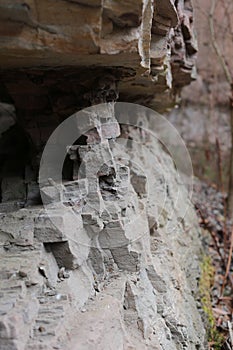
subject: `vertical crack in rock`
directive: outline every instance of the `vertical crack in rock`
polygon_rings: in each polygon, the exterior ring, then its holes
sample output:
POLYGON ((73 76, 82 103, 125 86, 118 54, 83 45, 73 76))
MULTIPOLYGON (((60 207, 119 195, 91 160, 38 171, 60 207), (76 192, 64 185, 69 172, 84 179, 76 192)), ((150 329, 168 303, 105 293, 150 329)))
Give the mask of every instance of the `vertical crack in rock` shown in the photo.
MULTIPOLYGON (((66 329, 71 327, 72 340, 76 338, 88 348, 91 337, 91 321, 93 317, 101 320, 103 316, 103 307, 110 310, 116 316, 118 338, 133 348, 184 349, 204 349, 204 332, 193 294, 197 288, 198 268, 193 257, 199 254, 200 248, 198 241, 198 227, 194 225, 192 230, 185 229, 196 220, 192 207, 182 223, 178 220, 183 202, 174 208, 174 196, 179 183, 172 163, 157 141, 137 128, 119 125, 115 117, 115 104, 111 102, 98 107, 90 114, 92 125, 76 144, 67 147, 67 153, 73 163, 73 179, 59 184, 49 178, 42 189, 45 208, 38 206, 1 215, 1 237, 4 249, 1 253, 12 272, 4 270, 4 281, 12 280, 12 284, 6 290, 7 295, 13 291, 15 307, 9 305, 3 310, 2 331, 4 344, 20 349, 21 338, 15 333, 6 334, 11 317, 16 317, 24 305, 20 300, 28 301, 33 296, 26 311, 27 317, 24 322, 20 321, 24 334, 26 350, 42 344, 48 346, 66 343, 66 329), (169 178, 169 185, 164 180, 157 168, 162 156, 167 174, 169 178), (167 202, 160 215, 156 212, 163 201, 163 192, 167 194, 169 188, 167 202), (172 233, 167 233, 165 222, 169 219, 176 228, 172 233), (127 145, 127 152, 116 142, 120 135, 122 143, 127 145), (145 166, 150 175, 146 177, 143 171, 145 166), (76 315, 79 311, 79 320, 72 323, 76 315), (174 210, 178 214, 174 217, 169 213, 174 210), (153 189, 148 199, 148 188, 153 189), (146 146, 141 148, 142 140, 146 146), (63 324, 64 332, 60 329, 63 324), (26 259, 23 263, 22 256, 26 259)), ((99 349, 107 346, 107 339, 104 335, 107 325, 103 328, 95 330, 95 336, 102 339, 99 349)), ((103 89, 97 90, 95 95, 102 100, 108 96, 103 89)), ((146 118, 140 115, 140 123, 146 126, 146 118)), ((184 201, 188 201, 188 196, 183 187, 184 201)))
MULTIPOLYGON (((19 300, 27 301, 34 295, 28 307, 34 309, 26 311, 27 317, 21 325, 25 335, 23 343, 28 350, 43 344, 50 347, 67 341, 65 329, 69 328, 73 339, 77 338, 88 349, 91 339, 91 326, 93 317, 102 320, 106 310, 110 309, 115 318, 116 326, 115 332, 122 343, 134 348, 183 349, 204 349, 204 332, 193 294, 197 286, 198 267, 193 265, 193 256, 201 251, 197 240, 194 244, 193 236, 198 236, 198 229, 195 225, 191 231, 187 231, 185 227, 196 220, 191 208, 188 216, 180 223, 178 219, 180 207, 173 208, 175 191, 179 185, 172 163, 157 141, 139 130, 130 126, 120 127, 115 117, 115 106, 112 102, 100 106, 90 115, 93 125, 76 144, 67 147, 67 153, 73 163, 73 179, 59 184, 49 179, 42 189, 45 208, 39 206, 1 215, 1 237, 4 247, 2 257, 7 263, 11 272, 4 270, 5 276, 3 281, 7 281, 9 272, 12 279, 12 288, 17 308, 4 309, 2 323, 2 338, 5 344, 20 349, 20 337, 15 333, 6 335, 11 317, 16 317, 24 305, 19 300), (167 185, 156 168, 163 157, 169 176, 169 194, 166 206, 159 216, 154 209, 163 202, 163 189, 167 194, 167 185), (173 221, 173 225, 179 227, 173 233, 168 234, 164 223, 168 218, 173 221), (120 135, 122 144, 127 144, 127 152, 116 142, 120 135), (145 166, 152 176, 146 177, 142 170, 145 166), (150 146, 142 150, 140 146, 142 140, 150 146), (148 193, 148 182, 152 190, 147 207, 148 193), (173 218, 168 211, 177 210, 177 217, 173 218), (74 322, 76 312, 79 312, 79 319, 74 322), (186 241, 187 245, 182 244, 182 240, 186 241), (192 269, 192 276, 187 272, 192 269), (22 256, 26 259, 23 263, 22 256)), ((104 335, 107 325, 103 319, 104 328, 95 329, 95 336, 101 340, 99 348, 108 346, 108 340, 104 335)), ((108 94, 97 89, 96 94, 97 98, 107 98, 108 94)), ((141 123, 146 125, 146 120, 140 115, 141 123)), ((188 202, 188 196, 184 193, 184 197, 188 202)))
POLYGON ((157 0, 131 1, 87 0, 56 1, 56 7, 50 0, 34 1, 18 4, 11 0, 7 0, 0 6, 2 23, 0 30, 0 61, 3 68, 0 72, 0 122, 0 288, 0 348, 17 350, 76 349, 111 349, 205 350, 205 332, 195 299, 199 274, 198 259, 201 249, 199 242, 200 229, 186 189, 180 184, 172 161, 155 137, 150 136, 147 113, 135 111, 136 127, 119 123, 116 117, 115 100, 134 102, 164 110, 171 107, 174 102, 172 94, 193 80, 196 47, 190 1, 157 0), (86 117, 86 129, 75 142, 64 147, 67 152, 62 172, 63 180, 58 184, 55 178, 44 177, 39 194, 38 173, 42 151, 53 130, 69 116, 81 109, 94 105, 83 112, 86 117), (182 194, 180 201, 175 200, 178 189, 182 194), (183 210, 187 206, 187 215, 181 220, 183 210), (168 233, 167 222, 175 229, 168 233))

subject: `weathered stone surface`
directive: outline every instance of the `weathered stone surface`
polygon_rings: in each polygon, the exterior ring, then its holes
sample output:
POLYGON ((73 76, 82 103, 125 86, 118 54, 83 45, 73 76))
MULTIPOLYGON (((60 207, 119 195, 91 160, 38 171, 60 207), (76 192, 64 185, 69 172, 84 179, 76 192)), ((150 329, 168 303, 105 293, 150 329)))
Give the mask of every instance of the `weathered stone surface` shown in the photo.
MULTIPOLYGON (((119 73, 114 74, 117 81, 121 80, 119 85, 119 90, 121 98, 128 101, 142 98, 146 103, 161 109, 167 108, 172 101, 159 100, 158 95, 173 87, 177 89, 189 83, 194 77, 193 69, 196 50, 191 18, 190 6, 181 1, 175 2, 170 0, 158 1, 110 1, 65 1, 59 0, 55 7, 52 0, 44 0, 37 3, 33 0, 22 3, 11 0, 5 0, 1 6, 0 45, 0 59, 1 67, 10 68, 56 67, 73 66, 73 71, 78 73, 78 68, 86 69, 101 66, 110 69, 124 68, 123 78, 119 80, 119 73), (171 39, 172 49, 168 45, 171 39)), ((75 104, 75 98, 67 92, 67 98, 63 97, 63 102, 57 95, 50 96, 51 79, 46 85, 46 71, 33 69, 28 81, 28 71, 22 70, 22 75, 17 75, 17 84, 15 80, 16 74, 11 70, 10 75, 14 73, 14 81, 10 82, 8 72, 1 72, 2 78, 6 83, 4 88, 16 103, 18 109, 29 109, 28 100, 25 95, 29 93, 31 103, 38 113, 44 109, 49 108, 50 101, 54 102, 53 108, 57 110, 61 104, 75 104), (25 92, 16 86, 24 84, 25 92), (39 87, 43 83, 43 90, 39 87)), ((113 99, 111 92, 109 98, 113 99)))
MULTIPOLYGON (((100 133, 99 141, 66 149, 74 163, 78 158, 84 168, 81 172, 83 179, 57 184, 49 178, 50 185, 42 188, 45 198, 45 208, 33 207, 27 209, 5 215, 2 226, 4 247, 1 261, 7 262, 8 270, 2 269, 3 287, 7 292, 2 321, 6 325, 11 321, 11 313, 22 315, 22 309, 15 307, 10 296, 15 294, 25 302, 34 295, 36 300, 29 317, 30 323, 21 323, 22 345, 20 336, 15 330, 10 337, 3 334, 4 346, 15 346, 15 349, 48 349, 59 346, 74 349, 77 341, 83 349, 90 349, 94 340, 94 348, 100 349, 112 347, 114 349, 132 348, 145 349, 205 349, 205 333, 195 300, 198 279, 199 229, 196 217, 190 205, 184 219, 180 220, 184 206, 189 204, 189 199, 183 184, 179 181, 172 162, 168 155, 163 151, 157 140, 136 128, 126 125, 121 130, 123 138, 119 146, 113 129, 113 140, 106 134, 100 133), (24 215, 28 223, 26 232, 35 233, 30 249, 17 243, 19 223, 24 215), (180 202, 176 204, 176 194, 178 190, 183 193, 180 202), (163 173, 157 169, 163 158, 163 173), (71 337, 67 339, 66 328, 71 330, 71 337), (123 140, 127 145, 127 152, 122 148, 123 140), (83 198, 82 205, 77 207, 76 202, 83 198), (63 278, 61 271, 65 272, 68 278, 63 278), (173 229, 169 232, 167 221, 173 229), (164 203, 164 192, 167 198, 164 203), (165 178, 170 179, 167 184, 165 178)), ((140 125, 147 125, 147 117, 140 114, 140 125)), ((7 333, 8 326, 3 326, 3 331, 7 333)), ((25 229, 24 224, 19 224, 25 229)))
MULTIPOLYGON (((31 328, 37 315, 39 308, 39 302, 37 298, 42 290, 43 282, 43 278, 38 272, 38 267, 41 263, 45 264, 47 255, 41 247, 34 245, 34 250, 10 247, 5 251, 1 248, 0 254, 1 260, 1 274, 0 283, 2 295, 1 294, 0 304, 1 320, 0 345, 1 349, 25 349, 25 346, 31 333, 31 328)), ((47 264, 46 268, 49 276, 49 268, 47 264)), ((50 269, 52 266, 52 261, 50 261, 50 269)))
POLYGON ((41 214, 40 213, 36 219, 35 217, 35 224, 34 233, 36 238, 41 242, 47 243, 52 242, 58 242, 65 241, 68 239, 67 238, 64 231, 65 229, 65 219, 61 212, 57 211, 55 211, 49 215, 49 214, 43 211, 41 214))
MULTIPOLYGON (((21 129, 25 142, 23 165, 15 170, 20 184, 25 184, 26 198, 17 189, 14 196, 7 196, 5 182, 9 183, 9 164, 16 160, 18 153, 3 153, 4 173, 1 197, 4 201, 5 208, 11 204, 11 213, 1 214, 0 239, 0 285, 5 293, 0 299, 0 343, 7 349, 25 350, 76 349, 189 349, 205 349, 205 333, 195 300, 198 279, 199 229, 193 208, 189 207, 186 217, 181 219, 184 206, 190 203, 186 189, 180 183, 171 160, 156 140, 143 130, 143 126, 148 127, 146 113, 139 117, 142 129, 118 124, 113 102, 119 99, 165 108, 172 104, 171 89, 179 89, 192 79, 195 49, 190 8, 181 1, 126 1, 75 0, 71 1, 33 0, 21 1, 4 0, 0 5, 0 62, 3 68, 1 72, 0 98, 14 101, 21 129), (85 110, 84 114, 90 121, 82 135, 72 144, 63 145, 67 153, 63 169, 63 184, 48 176, 57 159, 54 159, 41 181, 41 199, 37 197, 37 181, 41 152, 50 134, 58 124, 70 115, 83 107, 103 102, 108 102, 92 110, 85 110), (15 200, 22 199, 28 209, 16 210, 15 200), (182 193, 179 203, 175 202, 177 189, 182 193), (165 174, 161 174, 158 167, 162 160, 165 174), (168 230, 167 222, 174 231, 168 230)), ((14 145, 15 132, 6 134, 4 144, 14 145)), ((4 127, 7 131, 12 121, 8 120, 4 127)), ((64 141, 59 134, 56 142, 64 141)))
POLYGON ((25 209, 18 210, 20 211, 5 214, 3 213, 0 214, 1 225, 0 228, 0 240, 4 242, 11 242, 20 245, 24 246, 33 245, 34 230, 34 226, 33 219, 34 221, 34 216, 30 211, 25 209))

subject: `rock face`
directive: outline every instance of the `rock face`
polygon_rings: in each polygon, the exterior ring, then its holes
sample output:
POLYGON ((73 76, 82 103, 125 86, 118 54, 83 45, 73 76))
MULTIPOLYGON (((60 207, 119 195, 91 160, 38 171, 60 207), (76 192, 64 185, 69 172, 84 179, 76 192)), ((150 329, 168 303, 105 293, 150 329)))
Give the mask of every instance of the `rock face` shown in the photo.
POLYGON ((157 349, 161 350, 190 349, 205 349, 205 332, 197 305, 199 272, 198 257, 201 251, 199 226, 187 190, 177 174, 172 160, 158 140, 151 135, 148 110, 134 109, 134 122, 126 123, 127 107, 118 120, 116 100, 141 103, 163 109, 168 108, 173 100, 171 95, 192 80, 196 46, 192 30, 192 9, 189 1, 101 1, 97 0, 61 1, 18 1, 4 0, 0 5, 0 61, 2 65, 0 91, 1 106, 0 145, 0 180, 1 185, 0 208, 0 350, 100 349, 157 349), (66 124, 70 115, 86 107, 99 104, 94 108, 88 108, 81 112, 87 129, 72 141, 73 130, 83 125, 77 115, 73 115, 74 126, 68 135, 56 131, 48 138, 61 122, 66 124), (49 158, 44 156, 48 143, 50 147, 49 158), (54 153, 54 144, 59 150, 54 153))
POLYGON ((68 89, 69 100, 61 102, 75 107, 74 112, 78 109, 74 100, 93 84, 92 78, 103 74, 100 69, 93 74, 87 73, 80 87, 80 71, 76 68, 81 66, 83 75, 85 67, 104 67, 106 74, 106 68, 113 70, 119 84, 120 100, 140 102, 162 110, 170 106, 173 100, 171 89, 177 90, 191 82, 195 75, 194 60, 197 49, 193 32, 193 24, 192 9, 190 1, 159 0, 155 2, 151 0, 123 1, 116 0, 92 1, 68 1, 60 0, 56 2, 56 7, 53 0, 33 1, 26 1, 4 0, 0 6, 1 19, 0 28, 0 64, 4 70, 1 75, 2 87, 2 98, 6 98, 5 94, 10 95, 19 110, 28 110, 31 104, 30 111, 48 110, 51 99, 57 99, 59 75, 64 83, 68 82, 73 85, 71 95, 68 89), (50 74, 41 67, 68 67, 74 68, 50 74), (17 73, 11 69, 22 67, 22 71, 17 73))
MULTIPOLYGON (((81 349, 195 349, 205 349, 205 333, 197 306, 198 256, 201 250, 199 242, 200 231, 187 191, 178 179, 172 160, 162 149, 157 140, 130 126, 121 126, 121 143, 118 143, 120 129, 108 126, 117 124, 114 114, 114 104, 110 103, 97 110, 97 115, 108 116, 107 123, 103 123, 100 129, 92 130, 91 135, 87 134, 87 144, 68 147, 68 155, 76 165, 72 168, 76 177, 79 158, 79 179, 59 184, 45 178, 43 168, 41 174, 42 196, 46 207, 36 206, 1 215, 1 287, 3 294, 1 301, 1 349, 81 349), (177 190, 182 192, 182 203, 176 203, 177 190), (185 205, 188 209, 186 216, 181 220, 185 205), (163 172, 158 170, 158 164, 162 165, 163 172), (142 167, 147 168, 147 178, 142 167), (168 230, 167 222, 173 230, 168 230)), ((145 126, 147 118, 140 113, 138 117, 145 126)))

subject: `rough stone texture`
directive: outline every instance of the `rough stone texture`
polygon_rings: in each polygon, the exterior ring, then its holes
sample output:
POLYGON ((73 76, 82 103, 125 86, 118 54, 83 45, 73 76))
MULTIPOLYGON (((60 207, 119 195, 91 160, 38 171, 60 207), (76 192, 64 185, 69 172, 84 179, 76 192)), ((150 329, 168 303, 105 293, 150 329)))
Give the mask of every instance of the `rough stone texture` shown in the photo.
MULTIPOLYGON (((0 350, 103 349, 156 349, 161 350, 190 349, 206 349, 205 332, 196 301, 199 275, 198 256, 201 252, 199 226, 186 189, 179 180, 172 161, 157 141, 139 128, 120 125, 114 113, 114 103, 117 99, 146 104, 164 109, 169 107, 173 100, 171 95, 193 79, 193 67, 196 48, 192 28, 192 15, 189 1, 157 0, 132 1, 64 0, 19 1, 5 0, 0 3, 0 57, 1 69, 0 98, 5 104, 0 106, 2 123, 0 129, 0 181, 1 185, 0 222, 0 350), (73 144, 65 144, 67 153, 63 169, 63 183, 56 183, 56 176, 49 176, 55 163, 51 162, 43 175, 41 194, 38 185, 38 171, 41 154, 51 132, 70 115, 85 107, 108 101, 100 112, 101 118, 91 114, 94 125, 73 144), (182 219, 183 209, 189 203, 187 215, 182 219), (176 202, 177 189, 181 192, 180 202, 176 202)), ((147 114, 137 115, 141 127, 147 127, 147 114)))
MULTIPOLYGON (((200 231, 196 217, 185 188, 178 180, 172 161, 156 140, 134 128, 125 126, 121 128, 121 147, 117 142, 114 126, 112 139, 108 139, 109 135, 97 130, 95 138, 88 138, 90 144, 68 148, 69 155, 75 163, 77 153, 85 166, 85 182, 81 179, 58 186, 52 180, 45 182, 42 194, 46 197, 45 208, 36 206, 2 215, 1 233, 1 291, 1 349, 65 349, 133 349, 205 349, 205 333, 197 305, 198 259, 201 249, 199 241, 200 231), (177 205, 175 201, 177 188, 182 192, 182 202, 177 205), (132 143, 125 153, 122 142, 130 139, 132 143), (162 181, 156 164, 163 161, 162 181), (183 206, 189 204, 185 218, 181 221, 183 206), (167 219, 173 229, 172 233, 167 230, 167 219), (168 199, 163 207, 164 192, 168 199), (149 181, 150 194, 144 182, 149 181), (149 175, 146 181, 143 166, 149 175), (164 183, 164 176, 170 180, 164 183), (80 207, 80 198, 84 199, 80 207), (46 216, 46 212, 50 214, 50 219, 46 216)), ((109 118, 114 120, 114 109, 108 107, 109 118)), ((146 124, 146 116, 139 115, 141 122, 146 124)))
MULTIPOLYGON (((195 76, 194 62, 196 47, 192 24, 192 8, 189 1, 160 0, 155 2, 151 0, 119 1, 100 0, 92 1, 68 1, 62 0, 56 1, 56 7, 52 0, 35 1, 3 0, 0 5, 0 57, 2 85, 0 91, 1 98, 6 98, 6 94, 13 99, 18 110, 27 111, 49 109, 49 105, 52 99, 57 99, 57 91, 51 91, 51 87, 58 84, 58 77, 57 73, 51 75, 42 67, 74 67, 67 72, 62 73, 62 81, 66 76, 70 83, 75 84, 72 96, 67 89, 68 96, 64 98, 64 88, 62 95, 62 102, 67 108, 74 104, 75 95, 80 95, 83 85, 78 85, 79 81, 69 75, 78 75, 77 67, 102 67, 111 69, 115 68, 116 77, 119 82, 119 91, 122 100, 142 102, 163 110, 172 105, 173 97, 169 91, 172 87, 176 90, 190 83, 195 76), (14 68, 26 68, 16 74, 14 68)), ((92 75, 88 80, 86 76, 84 85, 92 85, 92 75)))

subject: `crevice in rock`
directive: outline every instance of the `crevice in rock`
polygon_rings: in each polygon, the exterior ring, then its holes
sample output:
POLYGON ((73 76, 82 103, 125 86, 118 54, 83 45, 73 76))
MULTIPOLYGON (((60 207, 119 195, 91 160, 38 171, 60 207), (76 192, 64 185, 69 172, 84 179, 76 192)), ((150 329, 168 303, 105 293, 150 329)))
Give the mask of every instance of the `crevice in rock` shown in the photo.
MULTIPOLYGON (((25 345, 27 349, 60 347, 65 350, 70 344, 67 333, 79 332, 78 343, 84 349, 95 345, 97 349, 150 348, 175 350, 176 346, 194 348, 193 344, 203 343, 204 333, 191 290, 198 272, 194 265, 191 276, 185 273, 193 266, 190 260, 199 253, 199 244, 193 238, 199 235, 192 212, 186 220, 192 231, 185 232, 185 224, 171 234, 166 231, 167 220, 175 227, 180 208, 177 204, 177 217, 172 218, 177 177, 172 164, 159 143, 151 138, 143 128, 147 120, 147 112, 134 110, 138 127, 118 125, 115 101, 137 102, 164 111, 174 103, 173 92, 181 88, 193 79, 195 45, 191 19, 182 1, 176 2, 176 9, 172 0, 157 1, 155 5, 152 0, 108 1, 92 0, 60 1, 54 6, 37 0, 36 16, 27 5, 16 6, 9 0, 10 8, 4 8, 0 18, 9 15, 10 20, 5 31, 0 32, 2 54, 0 58, 4 68, 0 72, 0 100, 13 103, 16 110, 15 125, 8 126, 11 118, 7 118, 7 130, 0 131, 0 172, 1 194, 0 212, 2 241, 0 252, 3 269, 1 276, 5 276, 1 282, 7 292, 9 287, 15 298, 12 305, 3 304, 3 339, 9 347, 13 338, 17 350, 25 345), (90 127, 74 142, 64 146, 66 157, 63 166, 61 184, 52 176, 42 176, 41 185, 42 206, 37 180, 42 152, 54 130, 70 116, 89 106, 96 106, 87 112, 90 127), (170 184, 158 173, 157 164, 161 158, 169 166, 165 171, 170 184), (12 200, 21 203, 4 214, 1 205, 4 201, 8 206, 12 200), (160 211, 163 201, 163 189, 167 198, 164 209, 160 211), (9 29, 13 39, 8 41, 6 34, 9 29), (6 186, 15 197, 7 196, 6 186), (188 303, 181 303, 183 292, 188 303), (179 244, 182 239, 187 240, 187 246, 179 244), (123 140, 125 147, 121 148, 118 142, 123 140), (4 335, 11 328, 15 333, 4 335), (185 285, 186 289, 179 288, 179 283, 185 285), (9 279, 8 263, 12 272, 9 279), (10 327, 12 318, 16 323, 10 327), (16 332, 23 329, 22 336, 16 332), (150 176, 144 175, 145 168, 150 176), (152 191, 148 191, 148 181, 152 191)), ((184 202, 188 201, 188 196, 184 190, 184 202)))
POLYGON ((55 258, 59 268, 63 267, 68 270, 73 270, 77 268, 79 264, 75 263, 75 258, 70 249, 70 246, 68 242, 55 242, 53 243, 44 243, 45 247, 47 250, 52 252, 55 258))

